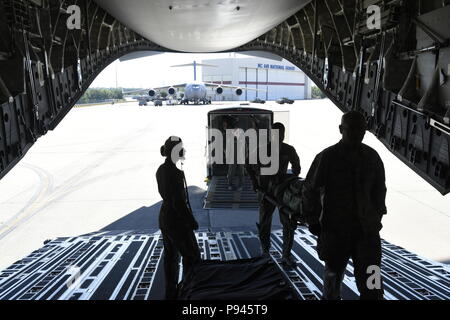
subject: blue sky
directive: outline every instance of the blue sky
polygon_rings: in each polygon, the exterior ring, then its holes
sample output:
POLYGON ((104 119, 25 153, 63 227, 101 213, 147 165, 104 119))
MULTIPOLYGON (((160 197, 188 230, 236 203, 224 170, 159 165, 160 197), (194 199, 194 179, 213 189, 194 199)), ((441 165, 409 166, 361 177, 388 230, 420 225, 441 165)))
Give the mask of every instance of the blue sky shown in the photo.
MULTIPOLYGON (((199 62, 205 59, 211 59, 226 58, 235 55, 231 53, 209 54, 164 53, 159 55, 151 56, 123 62, 117 61, 113 63, 104 70, 102 72, 93 83, 90 87, 116 87, 116 69, 117 71, 117 86, 127 88, 148 88, 182 83, 193 80, 193 71, 192 67, 172 68, 169 66, 181 64, 192 63, 194 60, 199 62)), ((236 54, 237 57, 249 57, 236 54)))

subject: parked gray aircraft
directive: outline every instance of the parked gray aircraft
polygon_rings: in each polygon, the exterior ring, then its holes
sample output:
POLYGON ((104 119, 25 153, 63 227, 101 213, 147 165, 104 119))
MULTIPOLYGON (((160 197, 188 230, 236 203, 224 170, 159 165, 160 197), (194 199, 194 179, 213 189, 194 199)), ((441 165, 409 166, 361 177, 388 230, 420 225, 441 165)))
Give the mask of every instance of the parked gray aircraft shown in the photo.
MULTIPOLYGON (((236 96, 241 96, 245 90, 260 91, 265 91, 263 90, 248 88, 243 88, 235 86, 225 85, 218 83, 212 83, 197 81, 197 67, 217 67, 213 65, 201 64, 195 61, 190 64, 176 65, 172 66, 173 68, 182 67, 193 66, 194 74, 194 82, 184 83, 169 86, 165 86, 148 89, 148 95, 150 99, 154 99, 158 96, 159 92, 164 90, 171 96, 177 96, 181 89, 183 93, 181 101, 182 104, 188 104, 191 102, 195 104, 211 104, 211 99, 207 96, 208 90, 207 88, 214 88, 216 95, 222 95, 225 89, 230 89, 234 90, 236 96)), ((136 91, 126 92, 125 94, 140 92, 147 90, 136 91)))

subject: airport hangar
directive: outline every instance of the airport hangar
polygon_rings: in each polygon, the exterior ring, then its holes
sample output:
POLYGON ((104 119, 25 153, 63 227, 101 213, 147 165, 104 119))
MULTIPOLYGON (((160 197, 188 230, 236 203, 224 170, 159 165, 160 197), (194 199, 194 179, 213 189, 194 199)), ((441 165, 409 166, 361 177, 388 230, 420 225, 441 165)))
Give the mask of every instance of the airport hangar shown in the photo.
POLYGON ((236 87, 255 89, 259 91, 249 90, 245 90, 241 96, 237 96, 234 91, 225 89, 223 95, 217 95, 214 89, 208 89, 208 96, 215 101, 251 101, 257 98, 266 101, 277 100, 285 97, 294 100, 302 100, 311 98, 311 81, 303 71, 285 59, 281 59, 275 60, 262 57, 254 58, 249 58, 239 57, 235 54, 228 58, 203 60, 202 64, 210 65, 215 67, 202 67, 202 78, 203 82, 235 86, 236 87))

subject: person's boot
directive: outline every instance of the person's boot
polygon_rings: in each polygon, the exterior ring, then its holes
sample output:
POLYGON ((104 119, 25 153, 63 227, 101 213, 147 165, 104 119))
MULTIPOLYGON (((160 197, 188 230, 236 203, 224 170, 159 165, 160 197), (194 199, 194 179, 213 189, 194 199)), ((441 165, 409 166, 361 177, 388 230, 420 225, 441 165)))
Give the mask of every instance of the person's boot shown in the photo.
POLYGON ((287 256, 283 256, 282 259, 281 263, 286 266, 292 269, 296 267, 297 267, 297 263, 294 260, 291 255, 287 256))
POLYGON ((284 228, 283 231, 283 241, 282 260, 282 264, 290 268, 295 268, 297 265, 292 256, 292 250, 293 246, 294 234, 295 231, 288 228, 284 228))
POLYGON ((344 278, 345 272, 345 268, 342 270, 331 270, 325 263, 324 279, 324 283, 322 300, 342 300, 341 294, 342 286, 342 282, 344 278))

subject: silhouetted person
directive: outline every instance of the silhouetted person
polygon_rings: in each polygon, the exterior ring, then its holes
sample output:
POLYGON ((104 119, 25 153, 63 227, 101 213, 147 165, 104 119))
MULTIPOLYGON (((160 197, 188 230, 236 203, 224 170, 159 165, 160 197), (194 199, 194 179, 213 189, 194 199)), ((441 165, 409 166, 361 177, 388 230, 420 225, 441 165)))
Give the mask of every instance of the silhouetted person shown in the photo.
MULTIPOLYGON (((279 158, 279 166, 277 174, 270 176, 261 176, 259 186, 260 191, 267 192, 270 186, 275 186, 281 184, 290 176, 299 176, 301 172, 300 159, 294 147, 284 143, 286 129, 284 125, 280 123, 275 123, 271 128, 279 131, 279 150, 276 151, 279 158), (288 168, 290 162, 292 169, 292 175, 288 175, 288 168)), ((260 214, 258 227, 260 240, 263 253, 268 254, 270 250, 270 239, 272 220, 273 214, 276 206, 268 201, 264 197, 260 202, 260 214)), ((284 264, 291 267, 295 266, 291 253, 294 235, 296 228, 296 223, 292 222, 288 215, 280 212, 280 220, 283 226, 283 247, 282 260, 284 264)), ((255 173, 248 172, 253 177, 255 173)), ((256 179, 252 178, 253 182, 256 179)))
POLYGON ((159 224, 162 234, 164 246, 164 265, 166 285, 166 299, 176 299, 177 295, 177 290, 179 270, 180 254, 183 258, 183 271, 184 277, 191 270, 194 264, 200 260, 200 254, 197 242, 193 231, 198 229, 199 226, 194 217, 190 206, 184 172, 180 170, 176 167, 176 163, 184 158, 184 151, 181 139, 177 137, 170 137, 161 148, 161 155, 167 158, 164 163, 159 168, 156 175, 159 192, 163 200, 159 218, 159 224))
POLYGON ((342 139, 339 143, 325 150, 316 157, 308 174, 303 191, 303 211, 311 232, 318 237, 318 255, 325 263, 323 299, 328 300, 341 300, 341 286, 348 261, 352 257, 357 287, 359 291, 361 299, 383 299, 383 286, 375 289, 367 284, 374 272, 367 269, 371 266, 380 267, 382 250, 379 232, 382 228, 381 219, 386 212, 385 199, 386 193, 384 164, 376 151, 362 143, 366 130, 366 123, 363 115, 355 110, 343 116, 340 128, 342 139))

